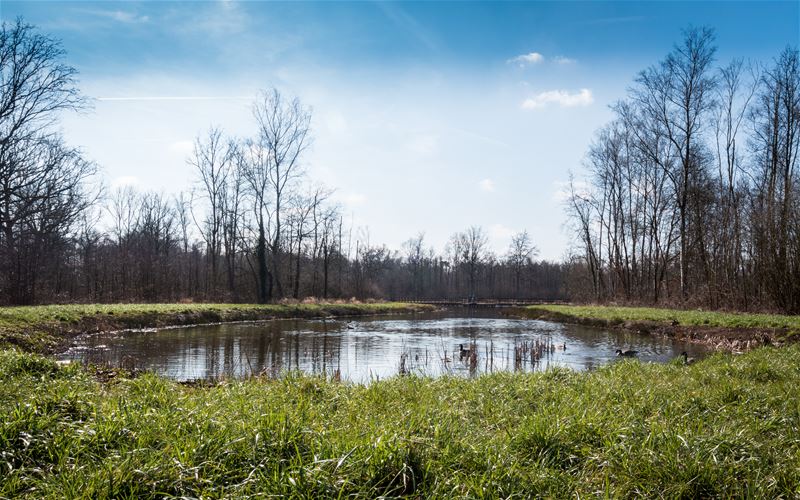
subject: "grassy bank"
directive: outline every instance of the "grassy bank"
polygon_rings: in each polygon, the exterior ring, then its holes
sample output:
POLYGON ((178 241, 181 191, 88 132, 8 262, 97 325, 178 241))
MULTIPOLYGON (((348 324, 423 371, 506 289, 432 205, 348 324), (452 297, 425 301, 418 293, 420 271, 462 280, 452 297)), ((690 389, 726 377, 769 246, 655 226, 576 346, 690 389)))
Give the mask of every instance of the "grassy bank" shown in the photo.
POLYGON ((767 314, 735 313, 714 311, 684 310, 640 307, 584 306, 561 305, 536 305, 526 309, 557 313, 566 316, 577 318, 585 318, 605 320, 614 323, 623 323, 627 321, 649 321, 669 323, 676 321, 681 325, 735 328, 770 328, 787 329, 800 334, 800 316, 794 316, 767 314))
POLYGON ((320 304, 272 305, 232 304, 103 304, 57 305, 22 307, 0 307, 0 349, 15 346, 27 351, 40 352, 52 352, 62 346, 70 337, 83 332, 107 331, 123 329, 160 327, 172 325, 182 325, 297 317, 301 318, 401 313, 431 310, 429 305, 394 303, 324 303, 320 304))
POLYGON ((605 327, 619 327, 636 331, 650 332, 705 342, 723 348, 732 348, 759 345, 764 343, 789 341, 800 339, 800 316, 769 314, 735 313, 715 311, 685 310, 637 307, 551 305, 537 305, 520 309, 522 316, 605 327))
POLYGON ((560 370, 536 374, 493 374, 475 380, 396 378, 362 387, 295 375, 279 380, 255 379, 229 382, 210 388, 185 387, 151 375, 101 384, 77 366, 61 368, 46 358, 10 351, 0 353, 0 497, 138 497, 176 495, 216 497, 276 494, 298 497, 389 496, 435 497, 624 496, 704 497, 709 496, 790 497, 800 495, 800 346, 781 349, 764 348, 739 356, 720 354, 691 366, 623 361, 587 374, 560 370))

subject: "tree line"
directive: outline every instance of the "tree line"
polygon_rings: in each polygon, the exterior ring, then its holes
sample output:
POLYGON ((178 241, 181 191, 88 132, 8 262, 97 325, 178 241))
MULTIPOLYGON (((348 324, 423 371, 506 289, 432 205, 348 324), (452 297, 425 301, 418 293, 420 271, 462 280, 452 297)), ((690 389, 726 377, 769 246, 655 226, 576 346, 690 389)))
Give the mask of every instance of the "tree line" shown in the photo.
POLYGON ((5 304, 82 301, 145 301, 210 300, 265 303, 287 298, 441 298, 445 297, 564 298, 562 264, 536 260, 537 250, 526 231, 515 235, 505 255, 493 255, 486 232, 478 226, 454 234, 441 254, 426 244, 423 233, 410 238, 398 252, 369 242, 368 234, 349 227, 330 190, 310 180, 303 167, 303 156, 311 143, 311 110, 273 87, 260 93, 253 104, 254 133, 249 137, 227 137, 221 128, 212 126, 197 137, 187 162, 193 171, 192 188, 174 195, 139 191, 127 185, 108 192, 100 180, 100 169, 79 150, 66 144, 58 130, 58 117, 67 112, 88 111, 91 103, 78 90, 75 69, 64 62, 66 55, 60 43, 19 19, 0 28, 0 301, 5 304))
POLYGON ((571 178, 567 209, 577 243, 569 265, 568 288, 573 297, 588 300, 772 310, 800 313, 800 175, 797 156, 800 151, 800 59, 797 48, 788 47, 766 66, 738 59, 718 65, 714 31, 708 28, 691 28, 664 59, 639 73, 624 99, 613 105, 614 119, 599 130, 585 158, 586 179, 571 178))

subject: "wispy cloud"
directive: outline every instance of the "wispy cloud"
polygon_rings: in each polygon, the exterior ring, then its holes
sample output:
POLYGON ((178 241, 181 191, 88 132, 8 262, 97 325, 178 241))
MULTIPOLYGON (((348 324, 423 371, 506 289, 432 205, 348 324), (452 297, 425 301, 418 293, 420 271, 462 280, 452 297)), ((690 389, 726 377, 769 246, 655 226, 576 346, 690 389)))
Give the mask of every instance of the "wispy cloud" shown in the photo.
POLYGON ((476 139, 484 143, 492 145, 506 148, 510 147, 508 143, 493 137, 488 136, 476 133, 472 131, 456 127, 453 127, 452 130, 462 135, 471 139, 476 139))
POLYGON ((92 9, 90 10, 84 10, 85 13, 90 15, 107 19, 122 23, 130 24, 145 23, 151 19, 146 15, 140 15, 134 12, 123 10, 114 10, 92 9))
POLYGON ((479 186, 482 191, 489 192, 494 192, 495 190, 495 186, 494 181, 488 178, 485 178, 479 182, 479 186))
POLYGON ((433 153, 437 150, 438 140, 436 136, 432 135, 420 135, 415 137, 409 142, 408 147, 413 152, 423 155, 428 155, 433 153))
POLYGON ((529 53, 520 55, 515 57, 508 60, 509 63, 516 64, 520 67, 523 67, 534 64, 538 64, 544 61, 544 56, 537 52, 531 52, 529 53))
POLYGON ((563 107, 569 107, 586 106, 591 105, 594 101, 591 90, 584 88, 575 93, 571 93, 566 90, 552 90, 543 92, 524 100, 521 107, 527 110, 533 110, 543 108, 550 104, 554 104, 563 107))
POLYGON ((133 10, 94 8, 85 8, 83 3, 59 2, 66 7, 62 9, 53 8, 53 15, 48 17, 37 23, 37 26, 48 31, 66 31, 84 33, 102 29, 133 29, 138 25, 152 24, 153 20, 150 16, 139 13, 133 10))
POLYGON ((566 65, 573 64, 577 62, 575 59, 566 57, 564 56, 557 56, 553 58, 553 60, 556 64, 562 65, 566 65))
POLYGON ((520 55, 507 60, 507 63, 512 64, 516 64, 518 67, 523 68, 534 65, 539 65, 545 63, 545 62, 560 65, 566 65, 573 64, 577 62, 575 59, 560 55, 552 57, 546 57, 542 54, 537 52, 532 52, 520 55))
POLYGON ((334 110, 323 115, 321 119, 324 127, 333 134, 338 135, 347 133, 349 129, 348 121, 344 114, 338 111, 334 110))
POLYGON ((389 2, 377 2, 376 5, 382 11, 386 17, 408 33, 421 44, 431 50, 438 51, 439 45, 432 33, 419 22, 415 17, 410 14, 397 3, 389 2))

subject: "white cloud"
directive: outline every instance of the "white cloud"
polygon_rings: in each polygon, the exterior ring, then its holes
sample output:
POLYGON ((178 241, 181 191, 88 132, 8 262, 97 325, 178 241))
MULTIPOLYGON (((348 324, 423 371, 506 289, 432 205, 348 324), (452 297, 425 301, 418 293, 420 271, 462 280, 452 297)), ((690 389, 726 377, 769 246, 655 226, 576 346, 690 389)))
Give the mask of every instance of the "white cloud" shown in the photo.
POLYGON ((133 13, 122 11, 117 11, 112 14, 111 18, 120 22, 129 23, 141 23, 149 21, 149 17, 145 15, 141 16, 133 13))
POLYGON ((515 63, 522 67, 532 64, 536 64, 540 63, 544 61, 544 56, 537 52, 531 52, 531 53, 520 55, 513 58, 508 61, 510 63, 515 63))
POLYGON ((561 55, 546 58, 543 54, 536 52, 531 52, 531 53, 520 55, 508 60, 508 63, 517 65, 521 68, 531 65, 537 65, 545 62, 546 61, 558 65, 569 65, 577 63, 576 59, 571 58, 561 55))
POLYGON ((563 56, 557 56, 553 58, 553 60, 556 64, 563 65, 569 65, 578 62, 574 59, 563 56))
POLYGON ((437 148, 437 137, 430 135, 420 135, 412 139, 408 145, 408 148, 412 151, 423 155, 427 155, 435 152, 437 148))
POLYGON ((122 23, 130 24, 141 23, 145 23, 150 20, 148 16, 144 15, 139 15, 133 12, 121 10, 106 10, 97 9, 93 10, 85 10, 86 13, 95 16, 105 18, 122 23))
POLYGON ((348 122, 344 115, 337 111, 331 111, 323 116, 323 122, 328 131, 334 134, 344 134, 348 132, 348 122))
POLYGON ((545 107, 550 103, 554 103, 560 106, 565 107, 588 106, 594 102, 592 94, 589 89, 584 88, 575 93, 571 93, 565 90, 557 90, 545 91, 525 100, 521 107, 528 110, 537 109, 545 107))
POLYGON ((250 26, 255 16, 248 16, 244 9, 240 9, 240 3, 233 1, 222 1, 220 2, 200 2, 194 6, 194 17, 190 19, 182 18, 176 29, 184 32, 195 33, 202 33, 204 37, 213 36, 221 36, 229 37, 233 34, 239 34, 245 32, 250 26))
POLYGON ((480 181, 479 184, 480 189, 486 192, 494 192, 495 190, 495 185, 494 183, 491 179, 487 178, 480 181))

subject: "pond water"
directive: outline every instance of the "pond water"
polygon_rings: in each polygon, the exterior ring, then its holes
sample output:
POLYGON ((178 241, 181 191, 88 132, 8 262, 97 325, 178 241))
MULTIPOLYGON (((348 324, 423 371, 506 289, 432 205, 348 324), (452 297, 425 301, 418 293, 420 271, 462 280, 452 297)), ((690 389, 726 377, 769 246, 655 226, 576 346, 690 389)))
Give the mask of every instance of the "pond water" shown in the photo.
POLYGON ((280 320, 86 335, 78 338, 70 349, 61 356, 62 360, 93 362, 149 370, 179 381, 230 377, 237 378, 257 374, 277 375, 293 370, 363 383, 405 373, 435 376, 446 374, 474 375, 501 370, 534 371, 559 366, 585 370, 620 359, 614 352, 618 348, 638 351, 636 357, 642 361, 667 362, 686 350, 691 357, 701 357, 708 351, 702 346, 649 336, 534 320, 505 317, 495 311, 448 310, 434 313, 330 320, 280 320))

